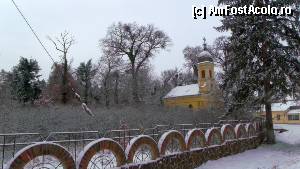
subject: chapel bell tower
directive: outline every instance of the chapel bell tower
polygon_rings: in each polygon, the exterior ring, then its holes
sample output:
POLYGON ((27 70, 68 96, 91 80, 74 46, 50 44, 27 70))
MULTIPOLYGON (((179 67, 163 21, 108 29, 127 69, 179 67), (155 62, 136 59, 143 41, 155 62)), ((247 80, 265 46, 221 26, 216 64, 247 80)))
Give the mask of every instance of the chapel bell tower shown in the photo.
POLYGON ((199 89, 200 93, 210 93, 215 87, 215 82, 214 63, 212 57, 212 55, 208 52, 207 47, 206 40, 207 39, 203 38, 204 41, 203 45, 204 51, 201 52, 198 57, 198 79, 199 89))

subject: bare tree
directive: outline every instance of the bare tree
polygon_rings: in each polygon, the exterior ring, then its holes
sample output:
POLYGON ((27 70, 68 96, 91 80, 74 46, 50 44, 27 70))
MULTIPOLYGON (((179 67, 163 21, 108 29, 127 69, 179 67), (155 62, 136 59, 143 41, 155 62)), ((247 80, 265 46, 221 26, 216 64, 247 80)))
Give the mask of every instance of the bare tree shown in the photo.
POLYGON ((161 82, 162 80, 163 89, 164 89, 169 85, 171 85, 171 87, 176 87, 178 84, 178 78, 179 72, 178 68, 174 68, 176 69, 171 69, 163 71, 161 74, 161 82))
POLYGON ((161 90, 160 97, 161 103, 163 98, 173 87, 176 87, 178 83, 178 76, 179 72, 178 68, 174 68, 176 69, 171 69, 163 71, 161 74, 161 90))
MULTIPOLYGON (((223 36, 221 36, 215 40, 213 45, 209 46, 207 46, 205 50, 207 50, 211 55, 211 56, 217 65, 217 66, 222 65, 224 61, 224 57, 225 53, 224 52, 228 45, 228 41, 227 37, 223 36)), ((190 47, 192 46, 188 46, 184 48, 183 52, 185 60, 185 66, 190 69, 192 69, 195 76, 196 78, 198 75, 198 58, 200 54, 200 53, 204 51, 204 47, 200 46, 190 47)), ((206 43, 205 37, 204 40, 204 44, 206 43)))
POLYGON ((53 39, 49 37, 49 39, 53 44, 54 45, 56 50, 61 53, 60 58, 61 56, 61 65, 63 66, 62 77, 62 103, 67 103, 68 83, 69 85, 68 78, 69 65, 68 61, 67 56, 69 52, 70 47, 75 43, 75 41, 73 37, 69 32, 66 31, 62 33, 61 32, 60 36, 53 39))
POLYGON ((135 102, 140 102, 138 90, 138 77, 140 69, 149 61, 149 58, 153 57, 155 53, 158 53, 161 49, 165 49, 169 46, 171 41, 169 37, 162 31, 158 29, 152 25, 147 25, 145 26, 134 23, 128 23, 126 24, 121 23, 113 24, 108 30, 107 34, 105 38, 100 41, 104 51, 110 51, 114 52, 118 56, 127 56, 130 68, 132 79, 132 95, 135 102))
POLYGON ((223 69, 225 72, 227 68, 227 59, 230 52, 229 43, 230 43, 228 37, 224 36, 219 36, 221 37, 216 38, 213 45, 212 50, 212 55, 219 66, 220 65, 223 69))
MULTIPOLYGON (((115 77, 115 72, 117 72, 122 64, 122 60, 121 57, 118 57, 107 51, 106 51, 102 57, 100 58, 99 65, 99 73, 100 77, 102 80, 101 85, 103 88, 105 100, 105 104, 108 108, 110 104, 110 97, 111 85, 113 78, 114 75, 115 77)), ((115 90, 117 90, 116 88, 115 90)))
POLYGON ((186 63, 185 61, 185 66, 188 68, 192 68, 193 70, 193 74, 194 72, 195 77, 198 77, 198 66, 197 68, 198 58, 199 54, 203 51, 203 48, 200 46, 192 47, 189 46, 185 47, 183 51, 184 56, 186 63))

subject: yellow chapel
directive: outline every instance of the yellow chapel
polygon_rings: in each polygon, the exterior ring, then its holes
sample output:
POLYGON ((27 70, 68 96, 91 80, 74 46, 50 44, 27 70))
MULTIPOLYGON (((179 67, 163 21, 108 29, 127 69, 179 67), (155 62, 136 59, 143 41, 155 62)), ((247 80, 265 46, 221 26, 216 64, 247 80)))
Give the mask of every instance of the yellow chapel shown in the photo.
POLYGON ((194 84, 186 85, 182 86, 178 86, 172 89, 163 99, 164 105, 168 107, 187 107, 192 109, 196 109, 209 108, 218 106, 223 105, 223 101, 215 97, 218 91, 216 87, 215 77, 214 64, 212 56, 208 51, 204 42, 204 51, 201 52, 198 57, 198 65, 197 63, 198 71, 198 83, 194 84))

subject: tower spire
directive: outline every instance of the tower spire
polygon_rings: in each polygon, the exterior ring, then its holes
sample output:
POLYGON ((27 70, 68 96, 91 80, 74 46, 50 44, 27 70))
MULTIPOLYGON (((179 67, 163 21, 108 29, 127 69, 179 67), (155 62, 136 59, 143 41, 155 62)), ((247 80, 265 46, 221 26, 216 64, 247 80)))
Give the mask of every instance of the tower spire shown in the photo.
POLYGON ((203 38, 203 46, 204 50, 207 50, 206 38, 204 36, 203 38))

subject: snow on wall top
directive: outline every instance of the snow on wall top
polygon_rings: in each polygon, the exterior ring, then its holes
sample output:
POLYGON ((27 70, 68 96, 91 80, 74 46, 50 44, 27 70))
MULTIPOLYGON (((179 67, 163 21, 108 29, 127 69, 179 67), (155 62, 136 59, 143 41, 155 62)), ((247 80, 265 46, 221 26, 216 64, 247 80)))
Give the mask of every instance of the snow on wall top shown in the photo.
POLYGON ((288 110, 288 114, 300 114, 300 109, 294 109, 289 111, 288 110))
POLYGON ((171 90, 164 98, 169 98, 183 96, 187 96, 198 95, 200 94, 199 89, 199 85, 197 84, 190 84, 192 85, 178 86, 176 87, 171 90))
POLYGON ((272 111, 285 111, 287 110, 292 106, 300 105, 300 101, 288 101, 285 103, 272 103, 272 111))

